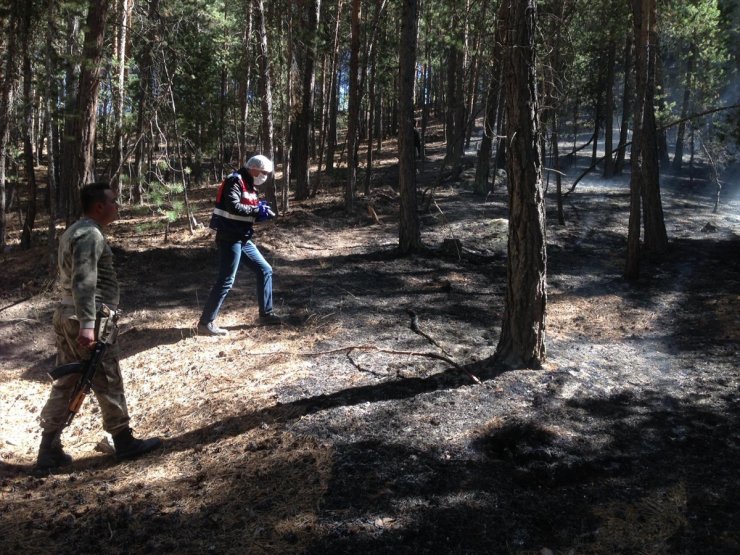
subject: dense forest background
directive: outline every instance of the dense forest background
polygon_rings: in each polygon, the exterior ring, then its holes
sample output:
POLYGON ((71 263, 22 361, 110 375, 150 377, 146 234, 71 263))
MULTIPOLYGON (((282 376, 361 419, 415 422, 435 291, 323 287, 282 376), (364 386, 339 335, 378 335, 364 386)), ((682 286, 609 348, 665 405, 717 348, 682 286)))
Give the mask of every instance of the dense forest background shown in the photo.
POLYGON ((544 191, 551 180, 556 183, 557 223, 564 224, 562 170, 587 148, 605 179, 630 170, 631 205, 624 277, 634 279, 639 276, 641 243, 643 252, 661 254, 669 245, 661 206, 659 168, 685 169, 690 180, 699 159, 708 162, 717 189, 717 203, 726 166, 735 161, 737 140, 738 10, 732 1, 528 2, 523 12, 488 0, 454 5, 429 1, 275 2, 4 1, 0 31, 2 90, 0 99, 0 249, 18 243, 23 250, 45 241, 52 275, 59 221, 67 224, 79 215, 78 188, 89 181, 109 180, 126 204, 147 205, 163 215, 167 225, 184 218, 192 232, 198 224, 188 199, 189 188, 221 179, 256 152, 277 160, 279 171, 265 188, 265 196, 280 214, 296 202, 321 194, 322 181, 340 182, 344 188, 344 210, 355 212, 359 197, 368 197, 377 174, 375 160, 389 137, 398 138, 399 247, 402 253, 420 250, 415 157, 429 138, 430 122, 441 122, 446 151, 437 182, 421 202, 428 208, 439 183, 459 176, 478 121, 484 129, 478 146, 474 190, 483 196, 496 186, 493 168, 505 168, 510 189, 512 228, 534 216, 537 222, 518 236, 510 269, 526 267, 520 275, 511 274, 501 356, 516 364, 537 364, 544 352, 541 332, 508 345, 510 328, 524 330, 532 322, 521 320, 531 304, 540 305, 523 320, 538 320, 541 328, 545 313, 544 191), (19 237, 8 219, 17 212, 19 237))
MULTIPOLYGON (((217 181, 256 151, 277 159, 279 172, 267 195, 282 212, 290 209, 290 202, 318 194, 326 177, 346 182, 345 209, 353 210, 356 196, 371 189, 375 154, 383 149, 383 142, 399 133, 399 52, 413 51, 413 108, 423 140, 431 120, 443 122, 447 166, 458 173, 464 148, 469 147, 477 119, 486 117, 486 131, 479 149, 476 190, 485 195, 492 185, 490 154, 503 156, 504 115, 502 39, 495 34, 502 8, 493 0, 465 3, 320 0, 293 2, 112 1, 4 1, 0 10, 0 83, 0 248, 19 240, 9 227, 8 215, 20 210, 22 222, 21 248, 47 241, 36 218, 40 209, 50 212, 52 221, 70 221, 79 213, 75 192, 83 183, 98 179, 113 182, 125 203, 159 204, 171 220, 192 216, 187 206, 187 189, 194 184, 217 181), (398 26, 407 4, 413 5, 413 28, 398 26)), ((537 3, 535 75, 544 166, 557 171, 568 151, 591 150, 594 163, 602 140, 606 155, 599 170, 607 177, 625 171, 636 105, 647 78, 657 153, 661 165, 694 168, 697 157, 709 159, 718 173, 733 159, 738 112, 711 112, 737 102, 738 8, 730 1, 567 1, 537 3), (586 130, 593 135, 586 145, 577 139, 586 130)))
POLYGON ((176 552, 715 553, 737 552, 738 365, 740 202, 738 191, 740 8, 735 0, 466 0, 222 0, 0 0, 0 532, 13 552, 176 552), (119 193, 121 216, 109 233, 123 290, 122 365, 137 432, 164 437, 162 454, 115 465, 91 397, 64 437, 76 463, 54 475, 34 475, 38 409, 46 398, 54 348, 49 323, 56 300, 56 240, 79 213, 77 191, 89 181, 110 181, 119 193), (276 160, 276 171, 263 190, 279 217, 258 227, 257 242, 275 269, 276 303, 286 324, 270 330, 251 324, 252 276, 241 276, 221 315, 231 342, 196 336, 194 325, 214 274, 215 252, 207 226, 216 184, 256 152, 276 160))

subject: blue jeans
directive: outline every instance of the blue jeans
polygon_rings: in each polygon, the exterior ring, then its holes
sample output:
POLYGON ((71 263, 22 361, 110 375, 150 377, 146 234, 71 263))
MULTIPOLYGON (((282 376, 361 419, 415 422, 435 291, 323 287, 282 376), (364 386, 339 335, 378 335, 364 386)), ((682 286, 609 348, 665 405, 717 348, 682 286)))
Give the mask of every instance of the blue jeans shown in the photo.
POLYGON ((256 276, 256 289, 260 315, 272 314, 272 268, 264 258, 254 243, 250 241, 216 241, 219 253, 219 271, 217 279, 207 299, 199 322, 205 324, 215 320, 226 297, 234 283, 240 262, 250 268, 256 276))

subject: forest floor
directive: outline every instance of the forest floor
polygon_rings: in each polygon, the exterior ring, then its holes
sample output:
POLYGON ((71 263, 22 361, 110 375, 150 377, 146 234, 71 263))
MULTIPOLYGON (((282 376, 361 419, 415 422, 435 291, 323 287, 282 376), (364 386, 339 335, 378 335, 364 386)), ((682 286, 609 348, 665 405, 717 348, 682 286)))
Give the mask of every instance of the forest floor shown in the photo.
MULTIPOLYGON (((122 286, 122 366, 136 435, 163 437, 163 449, 139 460, 117 463, 100 424, 99 411, 92 395, 62 439, 76 462, 47 475, 32 471, 39 439, 37 416, 48 394, 54 350, 50 321, 58 294, 45 275, 45 247, 3 253, 0 286, 0 553, 326 553, 695 554, 740 552, 740 368, 740 203, 738 183, 727 183, 718 213, 712 214, 714 188, 705 181, 663 176, 662 196, 671 250, 658 260, 643 260, 641 280, 630 285, 622 279, 628 215, 628 178, 584 180, 565 201, 567 225, 556 226, 552 183, 548 195, 548 263, 547 362, 542 370, 499 371, 491 362, 500 331, 506 276, 507 196, 503 186, 484 199, 471 193, 472 168, 436 190, 431 211, 421 215, 423 241, 432 249, 425 255, 397 256, 397 205, 394 162, 389 156, 374 180, 371 198, 377 221, 362 205, 354 217, 344 214, 339 181, 257 230, 256 241, 274 268, 275 303, 286 325, 258 327, 253 277, 243 268, 217 322, 231 331, 228 340, 196 336, 194 327, 214 276, 216 250, 206 228, 191 234, 182 222, 170 229, 167 242, 150 209, 124 207, 109 233, 122 286), (460 240, 461 253, 440 248, 445 238, 460 240), (436 345, 410 327, 415 314, 419 330, 436 341, 436 345), (453 359, 464 371, 428 354, 453 359)), ((207 224, 214 185, 190 191, 198 221, 207 224)), ((433 148, 419 178, 425 187, 436 178, 441 153, 433 148)))

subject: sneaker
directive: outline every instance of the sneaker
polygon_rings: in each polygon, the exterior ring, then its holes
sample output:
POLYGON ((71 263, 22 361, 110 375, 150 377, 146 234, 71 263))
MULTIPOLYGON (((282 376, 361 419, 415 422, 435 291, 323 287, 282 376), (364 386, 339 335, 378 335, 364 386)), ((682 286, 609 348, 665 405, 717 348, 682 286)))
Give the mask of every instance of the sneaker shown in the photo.
POLYGON ((273 313, 268 313, 270 314, 260 315, 257 322, 261 325, 279 325, 283 324, 283 319, 273 313))
POLYGON ((159 438, 139 439, 134 437, 130 428, 126 429, 113 436, 116 457, 120 460, 134 458, 161 447, 162 442, 159 438))
POLYGON ((228 331, 217 326, 212 322, 205 323, 199 322, 197 328, 197 332, 199 335, 212 336, 224 336, 228 335, 228 331))

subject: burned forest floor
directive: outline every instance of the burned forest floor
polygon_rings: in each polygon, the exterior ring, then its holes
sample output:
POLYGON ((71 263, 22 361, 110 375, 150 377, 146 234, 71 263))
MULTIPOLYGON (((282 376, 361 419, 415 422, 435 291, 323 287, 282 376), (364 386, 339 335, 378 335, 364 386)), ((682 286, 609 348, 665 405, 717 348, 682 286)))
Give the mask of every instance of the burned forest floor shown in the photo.
MULTIPOLYGON (((253 275, 242 267, 217 323, 231 331, 227 340, 196 335, 195 325, 215 274, 216 250, 206 227, 190 233, 183 219, 169 228, 165 243, 162 217, 151 207, 125 206, 109 232, 122 289, 121 360, 135 434, 162 436, 163 449, 139 460, 116 463, 103 430, 93 395, 62 438, 75 463, 41 475, 33 470, 39 438, 38 415, 48 393, 55 352, 50 321, 59 292, 47 275, 43 230, 31 252, 14 248, 0 256, 0 539, 0 553, 319 553, 691 554, 740 552, 740 413, 739 324, 740 304, 740 201, 737 184, 728 183, 714 214, 714 187, 705 180, 662 176, 662 197, 670 248, 662 257, 644 257, 637 283, 623 281, 629 198, 628 174, 608 181, 590 175, 565 200, 566 225, 557 225, 552 182, 547 195, 547 361, 542 370, 500 370, 492 361, 500 330, 506 281, 507 193, 501 183, 485 198, 472 194, 472 156, 460 178, 437 187, 430 208, 419 213, 426 253, 399 257, 397 170, 392 159, 380 159, 369 198, 360 195, 354 216, 344 213, 341 172, 311 200, 291 203, 290 212, 258 227, 255 240, 273 267, 276 311, 286 318, 284 326, 258 326, 253 275)), ((214 185, 189 191, 198 222, 207 225, 214 185)), ((419 173, 420 191, 428 190, 438 176, 441 153, 433 151, 419 173)), ((566 185, 588 164, 569 169, 566 185)))

